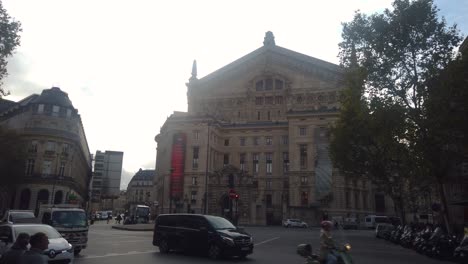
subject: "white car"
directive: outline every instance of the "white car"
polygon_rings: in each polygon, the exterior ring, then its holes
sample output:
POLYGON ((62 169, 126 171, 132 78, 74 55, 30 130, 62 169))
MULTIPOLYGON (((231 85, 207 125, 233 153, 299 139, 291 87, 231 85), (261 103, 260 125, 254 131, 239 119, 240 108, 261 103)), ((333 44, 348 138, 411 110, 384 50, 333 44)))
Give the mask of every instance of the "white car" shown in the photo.
POLYGON ((283 226, 286 227, 297 227, 306 228, 308 227, 307 223, 304 222, 299 219, 287 219, 283 222, 283 226))
POLYGON ((44 251, 44 255, 48 256, 48 262, 51 263, 57 262, 62 263, 73 263, 74 259, 74 250, 71 244, 66 240, 52 227, 48 225, 40 224, 4 224, 0 226, 0 256, 6 252, 13 244, 20 233, 27 233, 31 236, 39 232, 43 232, 47 235, 49 239, 49 243, 48 248, 44 251))
POLYGON ((34 218, 36 218, 33 211, 31 210, 7 210, 4 215, 1 221, 1 222, 10 223, 22 222, 26 221, 29 223, 33 222, 33 223, 38 221, 34 218))

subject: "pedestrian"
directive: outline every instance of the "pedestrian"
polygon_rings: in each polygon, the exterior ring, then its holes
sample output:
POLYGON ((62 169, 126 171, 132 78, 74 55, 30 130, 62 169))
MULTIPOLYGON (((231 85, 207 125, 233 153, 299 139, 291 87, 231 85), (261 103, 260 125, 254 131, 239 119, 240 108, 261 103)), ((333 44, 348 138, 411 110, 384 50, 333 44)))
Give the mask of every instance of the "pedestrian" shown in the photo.
POLYGON ((23 254, 27 251, 27 247, 29 243, 30 236, 26 233, 20 233, 12 247, 4 254, 2 256, 0 260, 0 264, 16 264, 20 262, 20 259, 23 254))
POLYGON ((327 264, 336 264, 337 262, 337 258, 334 253, 333 251, 335 248, 335 243, 333 239, 331 234, 331 230, 334 224, 330 221, 326 220, 321 222, 320 239, 320 255, 319 257, 321 261, 327 264))
POLYGON ((116 218, 117 223, 120 224, 122 219, 121 215, 119 213, 118 216, 116 218))
POLYGON ((45 233, 39 232, 31 236, 29 242, 31 246, 30 250, 25 252, 21 257, 20 264, 47 264, 48 262, 47 257, 48 256, 44 255, 44 251, 48 248, 49 241, 48 237, 45 233))
POLYGON ((109 222, 112 218, 112 215, 110 214, 108 214, 107 219, 107 224, 109 224, 109 222))

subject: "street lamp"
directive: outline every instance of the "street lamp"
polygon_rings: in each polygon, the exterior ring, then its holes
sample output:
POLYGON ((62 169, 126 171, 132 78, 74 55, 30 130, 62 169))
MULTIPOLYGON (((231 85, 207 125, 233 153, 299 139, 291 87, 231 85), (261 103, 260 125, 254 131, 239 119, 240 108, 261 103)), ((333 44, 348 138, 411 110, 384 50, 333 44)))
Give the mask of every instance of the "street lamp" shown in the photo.
POLYGON ((208 170, 209 162, 210 154, 209 156, 210 150, 210 122, 207 122, 207 142, 206 161, 205 180, 205 186, 204 205, 204 214, 207 214, 208 209, 208 170))

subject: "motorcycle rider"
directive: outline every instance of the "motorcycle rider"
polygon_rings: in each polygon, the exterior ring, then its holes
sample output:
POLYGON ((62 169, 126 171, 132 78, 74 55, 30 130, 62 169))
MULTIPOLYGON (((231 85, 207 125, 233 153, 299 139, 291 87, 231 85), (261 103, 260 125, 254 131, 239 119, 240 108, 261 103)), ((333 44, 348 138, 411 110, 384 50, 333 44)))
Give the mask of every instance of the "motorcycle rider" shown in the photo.
POLYGON ((331 235, 331 230, 333 226, 333 222, 326 220, 325 220, 321 222, 320 241, 320 259, 321 261, 326 263, 327 264, 336 264, 338 260, 336 256, 333 253, 333 249, 335 248, 335 244, 333 239, 331 235))

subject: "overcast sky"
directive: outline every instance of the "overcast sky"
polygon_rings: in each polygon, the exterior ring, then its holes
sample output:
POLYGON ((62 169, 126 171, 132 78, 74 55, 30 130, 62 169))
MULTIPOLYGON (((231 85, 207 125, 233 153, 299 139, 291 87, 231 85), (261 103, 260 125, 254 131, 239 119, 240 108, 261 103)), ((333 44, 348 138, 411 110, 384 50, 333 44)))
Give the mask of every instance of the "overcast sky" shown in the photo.
MULTIPOLYGON (((98 150, 124 151, 124 160, 121 189, 126 189, 128 182, 139 168, 150 169, 155 167, 156 149, 155 136, 169 115, 174 111, 187 111, 185 83, 189 80, 193 59, 197 60, 199 78, 204 76, 248 53, 260 47, 266 31, 273 31, 277 45, 337 64, 338 44, 341 39, 341 23, 352 20, 355 9, 366 13, 377 12, 391 6, 391 0, 349 0, 265 1, 249 0, 223 1, 217 0, 209 1, 103 0, 3 0, 4 7, 11 16, 22 23, 21 45, 8 63, 9 76, 5 81, 5 88, 12 92, 6 99, 17 101, 33 93, 39 94, 43 90, 57 85, 67 93, 81 115, 91 152, 98 150)), ((464 37, 468 32, 468 0, 435 0, 449 24, 457 23, 464 37)))

